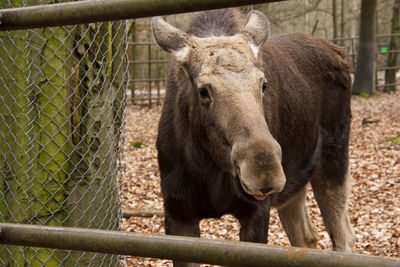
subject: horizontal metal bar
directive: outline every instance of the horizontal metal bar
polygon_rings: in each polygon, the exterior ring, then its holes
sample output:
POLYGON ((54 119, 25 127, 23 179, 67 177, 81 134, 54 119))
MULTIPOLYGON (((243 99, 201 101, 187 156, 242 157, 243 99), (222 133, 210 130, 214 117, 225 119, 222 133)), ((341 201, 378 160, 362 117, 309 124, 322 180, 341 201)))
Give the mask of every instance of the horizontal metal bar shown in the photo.
POLYGON ((381 52, 379 48, 378 51, 378 53, 381 54, 388 54, 393 53, 400 52, 400 50, 388 50, 384 52, 381 52))
POLYGON ((128 44, 129 45, 131 46, 136 45, 148 46, 149 45, 158 45, 154 42, 133 42, 129 41, 128 44))
POLYGON ((326 267, 335 266, 372 266, 389 267, 400 266, 400 259, 353 254, 321 250, 290 247, 271 246, 267 245, 244 242, 217 240, 210 240, 191 237, 172 236, 87 229, 15 224, 0 224, 0 244, 42 247, 124 255, 129 255, 168 259, 174 259, 182 261, 234 266, 322 266, 326 267))
POLYGON ((136 98, 135 96, 134 101, 133 99, 135 105, 139 105, 148 106, 149 102, 149 100, 153 103, 161 103, 162 100, 164 100, 164 97, 152 97, 151 99, 147 98, 136 98))
POLYGON ((391 36, 395 37, 399 37, 400 35, 400 33, 391 33, 389 34, 378 34, 377 33, 376 38, 384 38, 393 37, 391 36))
POLYGON ((170 60, 150 60, 134 61, 130 60, 129 63, 132 64, 147 64, 151 63, 152 64, 165 64, 170 62, 170 60))
MULTIPOLYGON (((360 38, 357 36, 353 36, 355 37, 350 37, 336 38, 331 40, 332 42, 339 41, 345 41, 356 40, 360 38)), ((376 35, 376 39, 392 37, 392 36, 395 37, 399 37, 400 35, 400 33, 396 33, 392 34, 378 34, 376 35)))
MULTIPOLYGON (((122 210, 122 212, 123 218, 138 217, 150 217, 157 216, 162 217, 164 216, 164 212, 163 210, 151 209, 140 209, 126 208, 122 210)), ((135 101, 141 99, 136 99, 135 97, 135 101)))
POLYGON ((129 80, 129 83, 140 82, 152 82, 165 81, 168 79, 164 78, 160 78, 158 79, 141 79, 129 80))
POLYGON ((262 3, 284 1, 286 0, 189 0, 111 0, 86 0, 88 1, 71 2, 16 8, 4 9, 0 10, 1 19, 0 30, 8 30, 25 29, 78 24, 105 21, 148 17, 159 15, 165 15, 229 7, 262 3))
POLYGON ((387 83, 389 84, 384 84, 376 85, 377 88, 379 88, 387 86, 399 86, 400 84, 400 83, 387 83))
POLYGON ((396 69, 400 69, 400 66, 398 65, 394 66, 392 66, 386 67, 388 66, 384 67, 377 67, 376 70, 379 71, 385 70, 396 69))

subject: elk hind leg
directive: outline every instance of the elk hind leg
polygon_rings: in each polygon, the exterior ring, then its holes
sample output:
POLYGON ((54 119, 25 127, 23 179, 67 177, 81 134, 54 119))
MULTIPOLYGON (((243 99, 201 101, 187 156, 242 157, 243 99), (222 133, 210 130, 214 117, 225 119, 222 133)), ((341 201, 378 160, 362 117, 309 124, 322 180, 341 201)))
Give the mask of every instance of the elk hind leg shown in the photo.
POLYGON ((347 211, 348 207, 348 197, 350 189, 350 176, 348 170, 342 182, 333 182, 328 180, 328 177, 324 177, 323 170, 319 168, 311 180, 311 182, 314 194, 322 215, 325 226, 331 239, 333 250, 340 251, 352 252, 355 241, 355 234, 350 222, 347 211))

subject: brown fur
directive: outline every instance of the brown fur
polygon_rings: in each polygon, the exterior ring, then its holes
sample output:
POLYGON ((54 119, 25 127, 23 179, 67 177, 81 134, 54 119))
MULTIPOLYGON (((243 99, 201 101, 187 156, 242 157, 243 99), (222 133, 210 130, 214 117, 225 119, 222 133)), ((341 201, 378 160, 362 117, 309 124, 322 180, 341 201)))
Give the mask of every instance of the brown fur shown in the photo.
POLYGON ((166 234, 199 236, 198 221, 203 218, 216 217, 229 213, 237 217, 241 223, 240 240, 266 243, 270 206, 280 209, 280 217, 293 245, 315 247, 317 237, 311 226, 304 205, 304 186, 312 178, 314 191, 329 190, 328 199, 318 202, 322 210, 327 211, 324 220, 343 227, 327 227, 335 249, 351 250, 354 240, 354 236, 346 214, 348 189, 348 140, 350 117, 350 82, 349 68, 345 61, 342 49, 324 40, 301 33, 288 34, 272 37, 264 44, 268 34, 260 37, 260 25, 267 25, 259 15, 249 18, 252 22, 245 25, 241 35, 237 35, 245 21, 238 11, 229 9, 202 13, 194 19, 187 33, 178 32, 180 45, 165 40, 164 32, 153 26, 156 39, 168 51, 178 50, 186 45, 191 48, 177 61, 172 61, 168 80, 166 98, 161 117, 157 142, 161 175, 161 184, 166 214, 166 234), (199 96, 198 87, 207 86, 208 82, 213 85, 207 89, 211 97, 203 98, 199 96), (268 85, 263 96, 259 95, 259 81, 266 78, 268 85), (256 59, 251 52, 248 42, 261 46, 256 59), (271 190, 265 200, 257 201, 255 196, 271 190), (283 190, 279 185, 286 180, 283 190), (338 212, 329 213, 332 209, 338 212), (297 222, 292 220, 301 217, 297 222))

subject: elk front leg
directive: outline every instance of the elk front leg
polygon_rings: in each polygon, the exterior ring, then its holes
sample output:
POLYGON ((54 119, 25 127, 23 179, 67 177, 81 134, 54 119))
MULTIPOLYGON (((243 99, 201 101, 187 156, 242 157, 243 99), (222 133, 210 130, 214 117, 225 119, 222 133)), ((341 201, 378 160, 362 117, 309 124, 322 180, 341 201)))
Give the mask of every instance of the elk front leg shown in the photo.
MULTIPOLYGON (((200 221, 196 220, 189 222, 183 222, 168 215, 166 215, 165 220, 165 230, 167 235, 177 235, 181 236, 200 237, 200 233, 199 222, 200 221)), ((173 263, 174 267, 195 267, 200 266, 200 264, 183 262, 174 260, 173 263)))
POLYGON ((316 248, 317 246, 318 236, 315 231, 313 226, 310 221, 307 210, 306 205, 306 187, 304 187, 299 193, 284 206, 278 209, 278 214, 283 227, 287 235, 292 246, 299 247, 303 247, 316 248))
POLYGON ((257 211, 253 214, 249 216, 243 216, 238 218, 241 226, 240 231, 240 241, 243 241, 259 243, 268 243, 268 231, 269 225, 270 209, 269 204, 268 206, 264 206, 257 211))

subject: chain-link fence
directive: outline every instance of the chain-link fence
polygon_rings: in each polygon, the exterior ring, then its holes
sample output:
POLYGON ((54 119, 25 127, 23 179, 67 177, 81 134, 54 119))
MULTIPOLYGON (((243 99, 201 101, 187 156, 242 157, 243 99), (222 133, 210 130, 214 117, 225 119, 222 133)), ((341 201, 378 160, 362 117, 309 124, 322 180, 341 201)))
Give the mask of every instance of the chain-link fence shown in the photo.
MULTIPOLYGON (((0 222, 65 226, 118 230, 120 217, 122 163, 124 135, 124 111, 126 102, 125 91, 127 84, 127 34, 125 22, 108 22, 74 26, 0 32, 0 222)), ((110 255, 15 246, 0 246, 0 266, 114 266, 119 264, 118 257, 110 255)), ((50 3, 52 1, 38 0, 33 1, 23 0, 0 0, 0 8, 6 8, 50 3)))

